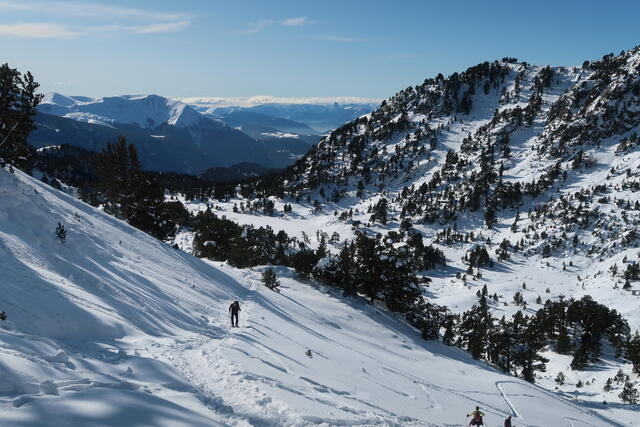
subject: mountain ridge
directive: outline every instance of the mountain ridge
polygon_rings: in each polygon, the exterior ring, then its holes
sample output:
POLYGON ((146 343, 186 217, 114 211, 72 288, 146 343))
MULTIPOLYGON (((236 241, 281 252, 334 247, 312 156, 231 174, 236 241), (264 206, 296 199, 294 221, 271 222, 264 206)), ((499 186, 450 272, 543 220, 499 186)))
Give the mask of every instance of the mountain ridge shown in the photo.
POLYGON ((263 132, 253 132, 249 135, 223 122, 219 118, 203 115, 184 103, 155 95, 132 95, 91 99, 80 97, 69 97, 56 93, 49 93, 39 107, 37 130, 30 135, 30 142, 36 149, 51 145, 69 144, 97 152, 101 151, 108 142, 113 142, 122 134, 138 147, 143 166, 149 170, 189 173, 196 175, 211 167, 228 167, 238 163, 249 162, 262 163, 265 167, 280 168, 290 164, 301 155, 316 141, 316 137, 283 134, 277 129, 268 128, 263 132))

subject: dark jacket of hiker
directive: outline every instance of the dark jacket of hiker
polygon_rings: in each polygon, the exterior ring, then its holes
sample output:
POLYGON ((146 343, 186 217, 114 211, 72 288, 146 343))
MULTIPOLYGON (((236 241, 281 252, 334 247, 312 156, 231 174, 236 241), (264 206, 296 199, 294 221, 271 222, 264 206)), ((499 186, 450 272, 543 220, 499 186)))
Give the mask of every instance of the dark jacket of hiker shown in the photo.
POLYGON ((229 311, 231 314, 231 320, 232 326, 238 326, 238 315, 240 310, 241 312, 240 306, 238 301, 234 301, 229 307, 229 311), (234 324, 234 320, 235 318, 235 322, 234 324))
POLYGON ((512 427, 511 417, 507 417, 509 418, 505 419, 504 423, 504 427, 512 427))

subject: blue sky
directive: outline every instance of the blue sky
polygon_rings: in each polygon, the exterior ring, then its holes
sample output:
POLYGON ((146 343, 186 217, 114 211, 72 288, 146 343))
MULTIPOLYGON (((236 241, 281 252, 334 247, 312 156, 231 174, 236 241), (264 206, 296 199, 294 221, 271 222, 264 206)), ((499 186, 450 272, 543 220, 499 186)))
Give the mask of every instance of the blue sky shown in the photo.
POLYGON ((640 44, 640 1, 617 1, 607 2, 562 0, 548 1, 449 1, 405 0, 386 1, 200 0, 80 1, 0 0, 0 60, 22 70, 31 70, 45 91, 55 90, 70 95, 100 96, 139 93, 156 93, 167 96, 240 96, 269 95, 287 97, 320 97, 347 96, 385 98, 410 85, 414 85, 440 72, 446 75, 483 61, 510 56, 536 64, 574 65, 640 44))

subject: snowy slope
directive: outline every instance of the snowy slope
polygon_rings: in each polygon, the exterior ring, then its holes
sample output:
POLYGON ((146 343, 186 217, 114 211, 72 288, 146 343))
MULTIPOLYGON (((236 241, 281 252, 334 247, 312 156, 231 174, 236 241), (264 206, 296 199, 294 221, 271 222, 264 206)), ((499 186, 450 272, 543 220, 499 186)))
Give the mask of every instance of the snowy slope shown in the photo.
MULTIPOLYGON (((445 79, 440 76, 399 92, 377 110, 332 132, 273 184, 273 188, 284 189, 284 199, 256 189, 254 199, 269 196, 276 206, 273 217, 243 207, 254 200, 236 195, 229 200, 183 201, 192 212, 205 211, 207 202, 214 205, 216 214, 242 224, 271 227, 276 233, 282 230, 315 248, 322 237, 338 236, 328 250, 338 253, 344 240, 352 240, 359 230, 372 234, 399 230, 402 219, 410 220, 412 229, 421 232, 424 245, 432 244, 446 254, 447 267, 421 272, 433 280, 423 291, 426 298, 460 314, 479 302, 477 294, 485 285, 497 301, 491 302, 492 316, 509 318, 519 311, 533 316, 545 301, 592 296, 595 301, 617 311, 627 320, 632 332, 640 328, 640 281, 631 279, 625 291, 625 269, 640 259, 638 231, 640 224, 640 145, 636 134, 640 131, 640 82, 637 71, 640 60, 640 47, 617 57, 610 56, 587 67, 541 67, 509 60, 483 64, 445 79), (485 245, 495 265, 468 273, 467 252, 476 245, 485 245), (388 224, 372 223, 372 209, 383 196, 388 202, 388 224), (496 223, 489 229, 484 219, 488 206, 495 209, 496 223), (509 242, 509 259, 498 260, 499 243, 509 242), (517 183, 521 197, 515 201, 507 195, 517 183), (458 240, 442 237, 447 229, 464 237, 458 240), (516 291, 522 294, 527 307, 514 303, 516 291), (482 195, 476 208, 469 202, 474 195, 482 195), (465 90, 472 102, 464 109, 465 90), (479 68, 494 69, 480 77, 479 68), (490 175, 487 186, 477 178, 490 175), (293 209, 285 214, 285 203, 293 209), (555 167, 560 173, 550 178, 555 167)), ((620 370, 638 382, 629 361, 617 356, 606 343, 603 358, 583 371, 570 370, 570 358, 547 350, 547 372, 537 374, 537 384, 597 407, 608 401, 607 412, 630 418, 637 408, 620 402, 621 385, 604 392, 605 382, 620 370), (553 379, 562 371, 567 381, 559 386, 553 379)), ((184 231, 175 242, 190 251, 191 234, 184 231)))
POLYGON ((88 100, 84 98, 80 101, 54 92, 45 95, 39 107, 40 111, 46 113, 91 123, 107 125, 118 123, 127 124, 134 124, 144 128, 153 128, 165 123, 172 126, 187 127, 194 124, 203 119, 203 116, 182 102, 165 98, 157 95, 143 95, 137 96, 131 95, 97 98, 88 100))
POLYGON ((511 413, 519 426, 592 426, 623 425, 528 383, 504 375, 454 349, 421 340, 416 332, 382 311, 357 300, 345 300, 291 278, 289 272, 281 269, 282 294, 274 293, 258 284, 259 271, 235 270, 227 266, 208 264, 155 240, 117 220, 16 171, 15 175, 0 169, 0 263, 3 272, 1 309, 7 312, 8 320, 0 324, 1 424, 14 426, 111 425, 159 426, 272 425, 462 425, 464 414, 477 404, 483 407, 492 426, 511 413), (241 328, 229 330, 226 309, 234 298, 242 301, 241 328), (69 232, 64 245, 57 241, 53 230, 60 221, 69 232))

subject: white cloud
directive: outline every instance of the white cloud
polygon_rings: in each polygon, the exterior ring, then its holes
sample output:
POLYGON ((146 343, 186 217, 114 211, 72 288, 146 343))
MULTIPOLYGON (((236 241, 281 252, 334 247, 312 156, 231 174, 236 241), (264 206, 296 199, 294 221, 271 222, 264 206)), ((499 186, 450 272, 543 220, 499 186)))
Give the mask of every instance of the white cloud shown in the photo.
POLYGON ((118 31, 122 29, 122 26, 118 24, 109 24, 111 25, 94 26, 81 28, 81 32, 86 34, 87 33, 100 33, 118 31))
POLYGON ((262 20, 257 22, 251 23, 248 24, 249 28, 245 31, 250 34, 254 34, 259 32, 268 27, 276 23, 276 21, 274 20, 268 19, 270 20, 262 20))
POLYGON ((70 29, 65 25, 53 23, 18 23, 14 24, 0 24, 0 36, 26 38, 39 38, 70 39, 77 38, 81 34, 78 32, 70 29))
POLYGON ((191 16, 183 13, 167 13, 144 9, 106 5, 97 3, 84 3, 57 1, 48 1, 0 0, 0 16, 7 17, 12 12, 20 13, 36 19, 43 17, 48 20, 52 17, 64 18, 65 23, 48 22, 42 23, 0 24, 0 36, 31 38, 71 39, 96 33, 121 32, 140 34, 148 34, 177 32, 186 29, 191 23, 191 16), (86 18, 94 18, 95 25, 87 25, 86 18), (116 24, 114 20, 122 21, 116 24))
POLYGON ((143 18, 155 20, 176 20, 188 18, 188 15, 180 13, 166 13, 143 9, 105 5, 97 3, 87 3, 51 1, 33 1, 28 3, 23 0, 0 0, 0 10, 13 11, 27 11, 61 15, 66 16, 94 16, 104 18, 143 18))
POLYGON ((190 21, 186 20, 171 22, 166 22, 128 28, 128 30, 134 33, 146 34, 159 33, 169 33, 178 32, 184 29, 190 25, 190 21))
POLYGON ((365 40, 360 38, 346 37, 342 36, 330 35, 319 35, 315 37, 320 40, 331 41, 336 42, 347 43, 351 43, 364 42, 365 40))
POLYGON ((305 17, 293 17, 295 18, 290 18, 283 21, 282 20, 282 25, 287 26, 303 26, 308 24, 309 20, 305 17))
POLYGON ((306 17, 295 17, 282 20, 268 19, 250 23, 248 25, 248 29, 245 30, 245 33, 254 34, 259 32, 271 26, 276 25, 291 27, 299 27, 304 26, 310 23, 309 19, 306 17))

